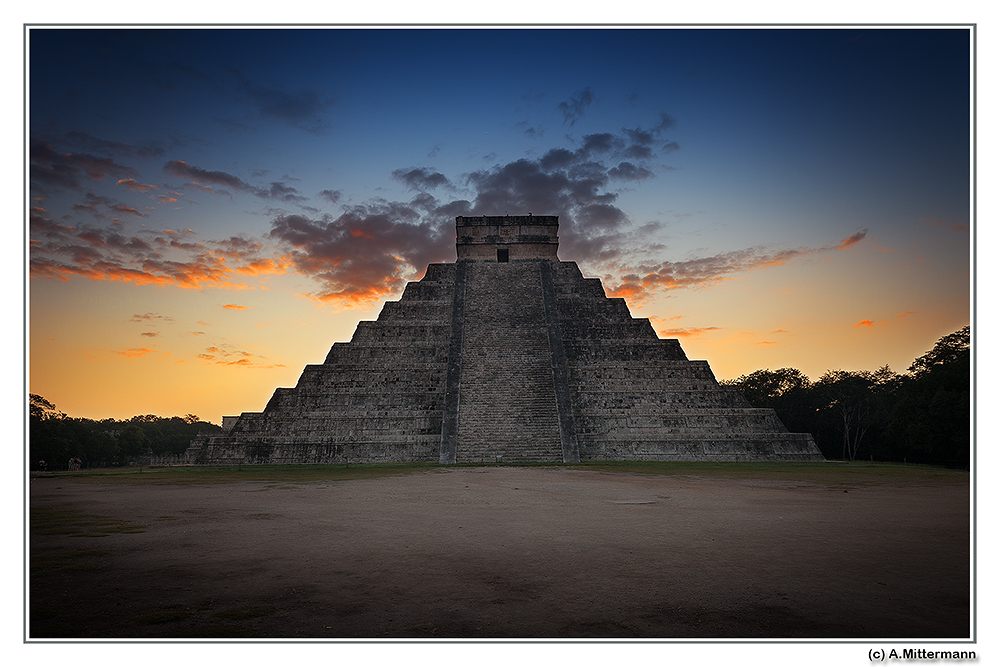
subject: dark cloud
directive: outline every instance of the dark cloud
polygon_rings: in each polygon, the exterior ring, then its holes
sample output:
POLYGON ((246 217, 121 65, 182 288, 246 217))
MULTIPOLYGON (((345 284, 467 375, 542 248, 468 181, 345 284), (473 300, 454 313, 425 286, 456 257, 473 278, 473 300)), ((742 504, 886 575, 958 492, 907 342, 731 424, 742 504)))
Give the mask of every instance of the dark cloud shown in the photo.
POLYGON ((237 80, 240 91, 251 101, 262 117, 285 123, 310 134, 322 135, 327 133, 329 126, 324 116, 329 107, 334 104, 334 100, 324 97, 317 92, 309 89, 288 90, 260 85, 251 81, 239 71, 228 70, 237 80))
POLYGON ((243 192, 254 192, 255 188, 236 176, 225 172, 217 171, 210 171, 190 165, 183 161, 175 160, 165 163, 163 170, 165 174, 184 179, 191 179, 200 184, 207 184, 219 185, 243 192))
POLYGON ((59 153, 47 142, 33 138, 29 141, 30 171, 30 180, 37 186, 64 189, 81 189, 84 178, 98 182, 109 176, 119 176, 134 177, 138 175, 134 169, 117 163, 111 158, 82 153, 59 153))
POLYGON ((660 112, 660 120, 654 128, 654 132, 658 134, 663 131, 674 128, 676 124, 676 119, 664 112, 660 112))
POLYGON ((107 218, 101 207, 115 215, 129 215, 137 217, 145 217, 145 214, 134 208, 124 204, 115 201, 107 197, 95 195, 93 192, 87 192, 84 198, 84 202, 73 205, 73 210, 81 212, 88 212, 98 218, 107 218))
POLYGON ((221 185, 242 192, 254 192, 253 186, 238 177, 223 171, 209 171, 200 167, 193 167, 182 160, 172 160, 163 165, 163 173, 180 178, 188 178, 201 184, 210 183, 214 185, 221 185))
POLYGON ((545 153, 539 161, 539 166, 544 170, 564 169, 571 166, 580 159, 578 154, 567 149, 561 148, 554 148, 545 153))
POLYGON ((655 138, 654 132, 645 130, 638 128, 631 129, 623 128, 623 132, 633 144, 638 145, 649 146, 654 142, 655 138))
POLYGON ((224 240, 211 242, 217 251, 227 257, 243 260, 249 257, 254 258, 258 257, 262 249, 261 242, 240 236, 233 236, 224 240))
POLYGON ((184 179, 191 179, 191 185, 200 189, 221 194, 228 194, 227 190, 215 190, 210 186, 219 185, 234 190, 251 194, 264 199, 274 199, 290 203, 301 204, 309 199, 301 194, 296 189, 281 182, 272 182, 266 189, 252 185, 232 174, 220 171, 210 171, 190 165, 184 161, 176 160, 166 163, 163 169, 165 174, 184 179))
POLYGON ((322 121, 319 117, 326 105, 314 91, 307 90, 293 91, 283 91, 275 89, 251 88, 249 93, 258 102, 261 114, 265 117, 290 123, 294 125, 305 123, 314 128, 322 126, 322 121))
POLYGON ((322 191, 318 193, 318 197, 319 196, 327 201, 332 204, 337 204, 341 199, 343 195, 340 190, 332 190, 328 189, 322 191))
POLYGON ((561 102, 555 107, 564 115, 564 123, 572 127, 578 119, 582 117, 587 107, 591 105, 595 98, 591 89, 588 87, 578 92, 567 101, 561 102))
MULTIPOLYGON (((290 203, 301 203, 309 199, 299 194, 298 190, 283 183, 279 182, 272 182, 266 192, 265 197, 277 199, 290 203)), ((261 195, 255 191, 255 194, 261 195)))
POLYGON ((291 260, 298 271, 315 278, 322 288, 311 296, 322 301, 371 302, 400 291, 407 277, 424 270, 429 263, 453 258, 454 237, 445 217, 438 215, 436 220, 423 217, 414 209, 404 204, 391 202, 376 202, 366 206, 354 207, 335 219, 313 219, 297 215, 278 216, 272 222, 270 237, 289 247, 291 260))
POLYGON ((244 123, 227 119, 219 118, 213 118, 212 120, 222 126, 224 130, 231 134, 242 134, 251 133, 252 131, 250 127, 244 123))
POLYGON ((645 180, 654 176, 653 172, 647 168, 638 166, 632 163, 623 161, 613 168, 608 171, 608 175, 613 179, 633 181, 640 181, 645 180))
POLYGON ((597 203, 592 203, 580 209, 576 219, 581 226, 590 229, 609 230, 618 228, 628 222, 628 218, 622 210, 612 205, 597 203))
POLYGON ((840 244, 836 247, 839 249, 846 249, 858 243, 866 237, 868 229, 864 229, 842 240, 840 244))
POLYGON ((521 121, 516 123, 516 127, 520 128, 525 135, 532 138, 539 138, 544 136, 545 130, 541 127, 532 126, 526 121, 521 121))
POLYGON ((611 133, 600 133, 594 134, 584 135, 583 142, 582 151, 587 154, 594 153, 606 153, 613 150, 620 150, 623 143, 620 138, 611 133))
POLYGON ((132 207, 122 204, 118 204, 111 207, 111 208, 115 213, 132 215, 138 217, 144 217, 144 214, 132 207))
POLYGON ((396 179, 406 184, 408 188, 415 190, 433 189, 442 186, 450 185, 449 179, 441 173, 424 168, 414 168, 410 169, 400 169, 392 172, 392 176, 396 179))
POLYGON ((137 314, 133 315, 130 321, 137 322, 146 322, 159 321, 172 322, 174 318, 153 313, 147 313, 143 314, 137 314))
POLYGON ((122 142, 105 140, 80 131, 70 131, 58 138, 60 142, 82 151, 107 154, 121 158, 128 158, 149 159, 161 157, 165 154, 165 149, 159 142, 151 141, 143 145, 135 145, 122 142))
MULTIPOLYGON (((562 255, 577 261, 613 264, 643 256, 656 244, 649 239, 656 223, 646 223, 640 230, 632 229, 628 216, 617 204, 616 183, 644 181, 654 176, 653 152, 663 141, 660 132, 670 126, 663 115, 653 129, 638 127, 586 135, 574 146, 553 148, 540 157, 519 159, 466 173, 459 185, 431 166, 392 170, 392 177, 416 192, 410 201, 371 200, 348 208, 338 217, 296 214, 274 209, 271 230, 263 240, 241 237, 201 242, 178 233, 145 231, 133 236, 92 228, 69 228, 50 221, 42 208, 32 215, 32 275, 67 279, 73 276, 186 286, 228 286, 236 276, 296 271, 315 279, 319 288, 310 296, 323 301, 357 302, 377 300, 396 293, 430 263, 454 258, 454 217, 459 215, 528 213, 560 215, 562 255), (469 199, 437 199, 431 190, 456 190, 456 184, 470 189, 469 199)), ((304 208, 305 197, 284 178, 263 188, 226 171, 212 171, 174 159, 162 168, 168 176, 190 181, 188 186, 216 193, 245 193, 271 201, 290 202, 304 208)), ((80 206, 99 214, 138 215, 139 210, 89 193, 80 206)), ((595 100, 587 88, 562 106, 570 123, 595 100)), ((659 275, 643 283, 650 290, 667 281, 661 265, 644 272, 659 275)), ((328 203, 343 205, 344 194, 329 188, 316 195, 328 203)), ((119 178, 122 187, 141 192, 150 188, 134 178, 119 178)))

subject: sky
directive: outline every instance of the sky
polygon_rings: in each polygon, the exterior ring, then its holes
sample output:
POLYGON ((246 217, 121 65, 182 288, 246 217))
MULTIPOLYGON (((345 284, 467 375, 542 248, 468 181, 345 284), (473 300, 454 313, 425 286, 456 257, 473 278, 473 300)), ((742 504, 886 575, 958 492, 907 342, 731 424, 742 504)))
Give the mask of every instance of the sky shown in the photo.
POLYGON ((886 365, 900 373, 944 336, 970 323, 971 244, 970 169, 971 32, 965 28, 849 28, 831 29, 534 28, 150 29, 36 28, 28 31, 28 387, 71 416, 94 418, 194 414, 209 421, 263 408, 275 388, 293 386, 306 363, 321 363, 333 342, 349 340, 359 320, 371 320, 432 262, 454 262, 454 216, 492 214, 560 215, 560 258, 603 280, 607 295, 625 298, 634 317, 648 317, 661 337, 678 338, 690 359, 707 359, 720 381, 765 368, 795 367, 814 380, 828 370, 870 370, 886 365))

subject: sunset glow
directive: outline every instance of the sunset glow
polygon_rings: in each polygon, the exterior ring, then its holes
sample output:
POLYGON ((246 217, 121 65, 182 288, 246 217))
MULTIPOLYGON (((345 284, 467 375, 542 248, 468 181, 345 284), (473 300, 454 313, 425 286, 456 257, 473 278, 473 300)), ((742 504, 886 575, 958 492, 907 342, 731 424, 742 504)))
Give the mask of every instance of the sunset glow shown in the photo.
POLYGON ((293 386, 306 363, 321 363, 333 342, 349 340, 359 320, 371 320, 431 263, 455 261, 455 215, 509 214, 560 215, 560 259, 578 262, 585 276, 601 278, 608 295, 625 298, 634 317, 648 317, 661 337, 678 338, 690 359, 707 359, 720 380, 766 368, 795 367, 814 379, 829 369, 905 369, 941 337, 971 323, 970 29, 849 29, 137 29, 41 28, 29 30, 29 388, 72 416, 92 418, 195 414, 208 421, 264 407, 276 386, 293 386))

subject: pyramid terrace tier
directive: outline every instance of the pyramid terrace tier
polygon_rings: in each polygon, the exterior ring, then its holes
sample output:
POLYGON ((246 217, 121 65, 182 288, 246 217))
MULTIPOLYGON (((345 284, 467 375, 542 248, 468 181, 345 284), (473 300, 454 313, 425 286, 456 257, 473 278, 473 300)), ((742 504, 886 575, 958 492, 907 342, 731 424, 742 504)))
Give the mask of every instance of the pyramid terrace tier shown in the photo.
POLYGON ((689 361, 677 339, 659 339, 648 320, 632 317, 625 300, 607 297, 600 280, 584 277, 575 263, 559 261, 554 255, 558 219, 553 216, 482 216, 458 220, 459 245, 489 247, 490 251, 449 264, 430 264, 421 280, 407 284, 398 301, 386 302, 377 320, 360 322, 350 341, 334 343, 323 363, 307 365, 294 388, 277 388, 264 410, 224 419, 228 432, 197 437, 187 452, 191 463, 314 463, 436 461, 444 463, 563 462, 602 460, 687 460, 724 461, 823 460, 810 435, 788 433, 773 410, 753 408, 737 390, 719 385, 707 361, 689 361), (519 242, 524 255, 513 251, 519 242))

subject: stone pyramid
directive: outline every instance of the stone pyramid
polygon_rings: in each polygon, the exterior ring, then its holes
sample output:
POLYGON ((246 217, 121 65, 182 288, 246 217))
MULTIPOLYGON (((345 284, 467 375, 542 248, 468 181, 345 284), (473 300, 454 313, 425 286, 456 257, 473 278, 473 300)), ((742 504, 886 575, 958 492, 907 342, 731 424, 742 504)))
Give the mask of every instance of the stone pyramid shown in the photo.
POLYGON ((824 460, 810 435, 789 433, 771 409, 753 408, 739 392, 719 385, 706 361, 689 361, 676 339, 659 339, 647 319, 633 319, 623 299, 606 297, 600 279, 584 278, 576 263, 558 260, 558 216, 458 216, 456 264, 430 264, 423 279, 408 284, 399 301, 386 302, 377 320, 360 322, 350 343, 335 343, 322 364, 307 365, 294 388, 277 388, 263 412, 224 418, 222 435, 199 435, 186 453, 193 463, 316 463, 426 461, 443 463, 566 462, 601 460, 700 460, 709 461, 824 460))

